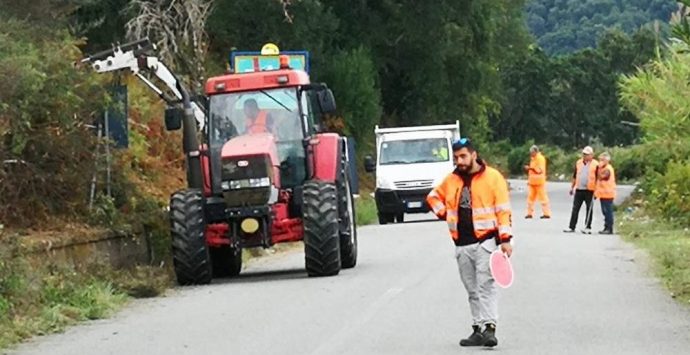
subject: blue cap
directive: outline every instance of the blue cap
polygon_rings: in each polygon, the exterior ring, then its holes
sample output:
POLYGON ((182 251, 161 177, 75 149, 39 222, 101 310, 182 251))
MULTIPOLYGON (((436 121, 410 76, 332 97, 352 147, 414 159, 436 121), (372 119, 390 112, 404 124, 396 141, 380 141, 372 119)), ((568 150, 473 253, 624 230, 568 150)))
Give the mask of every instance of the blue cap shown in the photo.
POLYGON ((473 148, 472 144, 469 138, 459 138, 452 143, 452 147, 453 151, 456 151, 466 147, 471 148, 473 148))

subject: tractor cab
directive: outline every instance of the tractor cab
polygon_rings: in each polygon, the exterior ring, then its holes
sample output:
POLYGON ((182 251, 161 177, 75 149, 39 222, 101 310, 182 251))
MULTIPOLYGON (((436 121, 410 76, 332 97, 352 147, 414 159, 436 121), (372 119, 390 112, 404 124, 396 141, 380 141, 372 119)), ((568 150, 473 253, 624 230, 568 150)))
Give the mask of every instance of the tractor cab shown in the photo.
POLYGON ((320 115, 334 110, 335 106, 332 94, 325 85, 312 85, 305 70, 308 66, 307 56, 298 51, 291 54, 280 54, 276 45, 267 44, 260 53, 243 52, 230 58, 241 72, 211 78, 207 81, 205 89, 208 100, 208 115, 205 134, 211 160, 211 177, 215 175, 221 178, 208 179, 210 194, 242 187, 259 187, 254 185, 272 185, 280 189, 296 187, 302 185, 309 175, 307 160, 308 137, 317 133, 320 115), (267 170, 275 170, 275 174, 267 171, 264 177, 269 179, 237 182, 225 178, 229 170, 245 170, 228 167, 246 162, 249 157, 266 161, 267 170), (221 161, 223 166, 219 169, 212 165, 221 161), (254 66, 247 66, 248 58, 254 66))
POLYGON ((266 140, 275 144, 276 164, 283 169, 280 175, 281 187, 291 187, 301 184, 306 176, 305 156, 305 139, 315 131, 314 113, 307 92, 300 92, 299 86, 286 86, 235 92, 227 91, 209 96, 209 113, 207 139, 210 150, 221 150, 221 159, 229 159, 245 151, 244 145, 257 145, 266 140))

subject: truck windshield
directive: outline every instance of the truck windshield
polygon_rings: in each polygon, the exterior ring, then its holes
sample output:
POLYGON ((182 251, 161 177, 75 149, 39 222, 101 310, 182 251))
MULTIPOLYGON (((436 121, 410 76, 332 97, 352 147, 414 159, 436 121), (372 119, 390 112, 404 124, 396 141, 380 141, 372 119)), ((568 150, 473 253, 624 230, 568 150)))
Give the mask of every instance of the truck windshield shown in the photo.
POLYGON ((429 138, 425 139, 415 139, 388 141, 381 143, 379 165, 407 164, 422 163, 447 162, 449 159, 448 140, 445 138, 429 138))
POLYGON ((229 140, 237 136, 246 134, 271 133, 275 136, 277 142, 283 142, 301 140, 303 135, 300 120, 300 112, 296 88, 280 88, 274 89, 226 94, 211 96, 209 110, 210 118, 209 122, 210 138, 210 145, 215 146, 222 145, 229 140))

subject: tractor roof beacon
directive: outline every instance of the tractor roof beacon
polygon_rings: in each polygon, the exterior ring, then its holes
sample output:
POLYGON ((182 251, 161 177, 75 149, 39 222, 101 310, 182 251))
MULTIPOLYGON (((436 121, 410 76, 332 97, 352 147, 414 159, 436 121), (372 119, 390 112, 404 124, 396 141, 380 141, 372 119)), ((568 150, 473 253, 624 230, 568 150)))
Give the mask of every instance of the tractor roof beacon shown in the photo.
POLYGON ((276 45, 268 44, 259 52, 242 52, 232 57, 239 72, 208 78, 202 99, 195 102, 176 76, 154 56, 147 55, 156 48, 146 38, 83 58, 99 73, 129 70, 166 101, 165 123, 168 130, 183 129, 183 148, 186 159, 188 187, 170 195, 170 214, 173 262, 178 284, 185 285, 210 283, 214 277, 237 276, 242 270, 242 248, 269 247, 278 243, 304 241, 306 270, 309 276, 336 276, 341 269, 355 267, 357 259, 357 238, 354 205, 350 180, 350 165, 346 137, 321 131, 320 125, 322 115, 335 112, 335 101, 331 90, 324 84, 311 84, 308 73, 308 52, 281 53, 276 45), (167 87, 163 91, 143 73, 152 74, 167 87), (196 138, 199 132, 203 138, 202 143, 196 138))

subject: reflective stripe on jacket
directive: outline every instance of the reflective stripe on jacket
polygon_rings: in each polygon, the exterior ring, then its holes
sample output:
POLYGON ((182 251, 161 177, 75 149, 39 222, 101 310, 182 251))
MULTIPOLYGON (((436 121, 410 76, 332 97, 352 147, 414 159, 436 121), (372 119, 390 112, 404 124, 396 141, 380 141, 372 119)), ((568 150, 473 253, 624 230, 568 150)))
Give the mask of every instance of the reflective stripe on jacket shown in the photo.
MULTIPOLYGON (((472 212, 475 237, 481 241, 491 234, 499 233, 501 241, 508 241, 512 236, 511 208, 507 183, 504 177, 495 169, 487 166, 485 171, 474 176, 470 187, 472 212)), ((453 172, 446 177, 444 181, 432 190, 427 197, 427 202, 437 216, 445 217, 452 239, 459 240, 458 227, 458 209, 460 201, 460 194, 464 184, 461 177, 453 172)))
POLYGON ((615 199, 616 195, 616 188, 615 171, 611 164, 607 164, 606 166, 600 166, 599 171, 598 177, 596 185, 595 196, 601 199, 615 199))
POLYGON ((544 185, 546 182, 546 160, 544 156, 539 152, 533 157, 531 157, 528 174, 528 184, 535 186, 544 185))
MULTIPOLYGON (((588 166, 589 170, 587 175, 589 176, 587 186, 587 190, 594 191, 596 187, 596 177, 597 179, 596 173, 598 166, 598 161, 593 159, 590 162, 588 166)), ((584 167, 583 159, 579 159, 576 164, 575 178, 575 188, 579 188, 579 181, 581 169, 584 167)))

